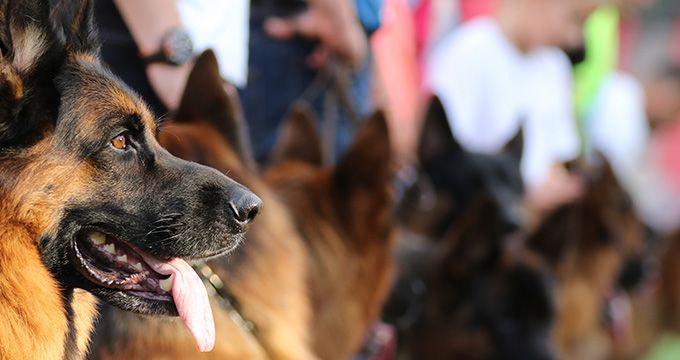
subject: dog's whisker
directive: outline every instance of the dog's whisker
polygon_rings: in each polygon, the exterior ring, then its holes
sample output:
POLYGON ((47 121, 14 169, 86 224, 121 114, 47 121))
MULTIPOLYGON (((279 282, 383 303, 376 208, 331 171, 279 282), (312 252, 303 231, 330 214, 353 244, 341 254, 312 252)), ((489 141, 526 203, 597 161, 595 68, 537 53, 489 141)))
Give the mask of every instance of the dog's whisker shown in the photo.
POLYGON ((143 235, 141 240, 144 240, 149 237, 149 236, 157 233, 168 232, 176 228, 178 228, 184 225, 185 224, 179 223, 174 223, 172 224, 162 225, 155 227, 151 230, 148 232, 144 234, 138 234, 137 236, 143 235))

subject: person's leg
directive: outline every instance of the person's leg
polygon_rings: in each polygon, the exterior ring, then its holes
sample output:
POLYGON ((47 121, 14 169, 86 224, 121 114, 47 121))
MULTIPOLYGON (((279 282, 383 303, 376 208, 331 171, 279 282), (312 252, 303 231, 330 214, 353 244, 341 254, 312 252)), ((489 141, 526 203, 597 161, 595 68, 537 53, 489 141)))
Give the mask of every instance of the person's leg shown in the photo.
POLYGON ((264 16, 253 11, 251 18, 249 53, 249 69, 248 84, 240 93, 244 114, 247 121, 254 150, 254 154, 258 163, 265 163, 268 159, 269 154, 275 143, 279 126, 290 107, 301 95, 316 76, 316 72, 309 69, 306 63, 306 59, 315 46, 312 42, 301 39, 295 39, 287 41, 275 40, 266 35, 262 27, 264 16))

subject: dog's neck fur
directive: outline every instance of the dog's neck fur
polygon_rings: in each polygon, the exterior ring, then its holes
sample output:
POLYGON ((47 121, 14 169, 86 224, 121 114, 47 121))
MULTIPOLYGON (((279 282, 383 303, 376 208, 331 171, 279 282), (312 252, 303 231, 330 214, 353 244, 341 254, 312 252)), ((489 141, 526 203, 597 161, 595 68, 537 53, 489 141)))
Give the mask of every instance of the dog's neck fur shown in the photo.
POLYGON ((34 242, 29 233, 24 228, 3 223, 0 227, 0 271, 3 275, 0 279, 1 296, 0 301, 0 315, 5 324, 0 332, 0 348, 4 351, 3 357, 14 359, 40 358, 45 359, 60 359, 64 357, 64 345, 68 326, 62 296, 56 281, 42 263, 34 242))
POLYGON ((58 283, 42 262, 33 237, 24 227, 10 224, 3 221, 0 224, 0 271, 3 275, 0 279, 0 316, 5 324, 0 330, 0 347, 3 358, 14 359, 75 359, 84 357, 95 311, 94 297, 84 292, 71 290, 70 302, 66 302, 58 283), (72 317, 67 316, 67 309, 71 309, 72 317), (67 342, 72 342, 73 346, 67 346, 67 342))
POLYGON ((41 212, 53 211, 49 201, 42 201, 45 197, 49 197, 51 189, 65 184, 49 184, 42 192, 22 191, 31 188, 13 180, 18 178, 35 180, 41 178, 30 169, 15 169, 9 172, 6 167, 0 174, 4 187, 0 189, 0 196, 3 200, 0 210, 0 271, 3 275, 0 279, 0 317, 5 321, 5 325, 0 331, 0 357, 14 359, 79 359, 85 356, 96 311, 96 301, 92 295, 81 290, 69 289, 60 284, 43 262, 39 252, 37 240, 51 225, 36 220, 52 218, 35 213, 39 208, 41 212), (30 173, 37 176, 17 176, 19 172, 30 173), (23 195, 19 197, 8 195, 18 193, 23 195))

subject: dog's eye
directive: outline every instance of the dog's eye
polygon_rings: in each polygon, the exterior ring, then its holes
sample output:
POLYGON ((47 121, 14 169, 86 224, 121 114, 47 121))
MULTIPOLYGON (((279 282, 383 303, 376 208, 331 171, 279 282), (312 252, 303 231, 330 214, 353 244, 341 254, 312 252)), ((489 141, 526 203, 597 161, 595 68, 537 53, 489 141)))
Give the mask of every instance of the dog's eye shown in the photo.
POLYGON ((127 149, 128 145, 128 143, 127 134, 122 133, 114 137, 111 141, 111 145, 115 148, 119 150, 123 150, 127 149))

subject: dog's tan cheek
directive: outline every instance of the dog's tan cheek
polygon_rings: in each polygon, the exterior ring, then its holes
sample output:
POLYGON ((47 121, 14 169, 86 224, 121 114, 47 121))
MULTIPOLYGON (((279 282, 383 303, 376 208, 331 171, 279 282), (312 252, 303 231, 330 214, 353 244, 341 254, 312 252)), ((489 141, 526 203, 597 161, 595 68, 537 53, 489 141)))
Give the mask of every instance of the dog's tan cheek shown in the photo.
POLYGON ((86 164, 67 159, 63 160, 57 165, 50 163, 53 161, 47 160, 37 162, 34 166, 27 167, 18 177, 25 180, 17 183, 13 193, 20 195, 10 201, 15 201, 16 216, 18 221, 25 224, 36 234, 42 234, 56 231, 59 219, 65 205, 74 201, 79 202, 91 195, 91 189, 95 176, 93 169, 86 164))

